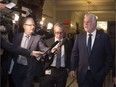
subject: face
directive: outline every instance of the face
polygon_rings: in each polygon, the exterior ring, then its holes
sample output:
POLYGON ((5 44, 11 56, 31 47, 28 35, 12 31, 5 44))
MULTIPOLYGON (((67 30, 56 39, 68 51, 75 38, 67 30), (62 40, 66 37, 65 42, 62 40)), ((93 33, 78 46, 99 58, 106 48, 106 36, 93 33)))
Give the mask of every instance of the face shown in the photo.
POLYGON ((55 37, 59 40, 63 38, 64 30, 58 26, 57 25, 54 29, 54 33, 55 37))
POLYGON ((32 18, 28 18, 24 24, 23 26, 24 30, 25 33, 29 35, 33 33, 35 29, 35 24, 33 19, 32 18))
POLYGON ((90 16, 85 16, 83 25, 86 32, 92 33, 95 29, 96 27, 96 23, 93 19, 92 21, 92 17, 90 16))

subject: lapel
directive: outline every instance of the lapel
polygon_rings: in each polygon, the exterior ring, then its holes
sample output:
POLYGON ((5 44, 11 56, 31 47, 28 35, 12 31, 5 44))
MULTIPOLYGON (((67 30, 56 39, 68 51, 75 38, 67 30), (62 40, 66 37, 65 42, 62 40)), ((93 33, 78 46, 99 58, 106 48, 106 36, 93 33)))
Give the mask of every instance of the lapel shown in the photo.
POLYGON ((99 41, 98 40, 100 39, 100 35, 101 36, 99 31, 97 30, 95 39, 92 49, 91 53, 92 53, 96 46, 99 45, 99 41))
MULTIPOLYGON (((90 55, 87 56, 90 56, 97 45, 98 45, 99 41, 98 41, 100 37, 100 33, 97 29, 95 40, 91 51, 90 55)), ((86 44, 86 33, 85 35, 84 45, 85 47, 86 45, 86 51, 88 55, 88 53, 87 47, 86 44)))
POLYGON ((30 41, 29 41, 27 49, 29 49, 34 41, 35 36, 33 35, 31 35, 30 41))
POLYGON ((82 37, 83 37, 82 40, 84 42, 81 43, 83 47, 83 48, 85 51, 85 53, 84 54, 88 56, 88 51, 86 43, 86 34, 88 33, 85 32, 82 37))
POLYGON ((82 42, 83 41, 82 43, 84 44, 83 47, 84 45, 84 49, 85 47, 87 51, 86 42, 86 34, 88 33, 84 33, 83 38, 82 42))
MULTIPOLYGON (((66 57, 67 59, 67 54, 68 52, 67 51, 71 49, 68 49, 68 43, 64 43, 64 49, 65 53, 64 51, 65 55, 64 57, 65 63, 66 66, 66 59, 67 61, 66 57)), ((63 37, 63 39, 64 39, 64 38, 63 37)))
POLYGON ((19 40, 16 40, 16 44, 19 46, 21 46, 21 42, 23 37, 23 33, 19 33, 21 34, 16 36, 18 36, 18 38, 15 38, 19 40))

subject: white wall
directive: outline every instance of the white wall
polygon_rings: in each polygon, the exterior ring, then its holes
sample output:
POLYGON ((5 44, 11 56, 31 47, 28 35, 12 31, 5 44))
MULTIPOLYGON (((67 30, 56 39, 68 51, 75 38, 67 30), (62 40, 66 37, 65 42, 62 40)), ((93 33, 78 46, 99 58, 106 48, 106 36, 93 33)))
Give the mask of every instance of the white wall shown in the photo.
POLYGON ((44 23, 46 23, 43 25, 47 25, 48 22, 54 23, 55 17, 55 11, 56 13, 55 8, 55 3, 54 5, 55 1, 56 0, 45 0, 44 3, 43 7, 43 11, 42 14, 43 12, 43 17, 45 17, 46 18, 44 23), (44 16, 44 14, 45 14, 45 15, 44 16))

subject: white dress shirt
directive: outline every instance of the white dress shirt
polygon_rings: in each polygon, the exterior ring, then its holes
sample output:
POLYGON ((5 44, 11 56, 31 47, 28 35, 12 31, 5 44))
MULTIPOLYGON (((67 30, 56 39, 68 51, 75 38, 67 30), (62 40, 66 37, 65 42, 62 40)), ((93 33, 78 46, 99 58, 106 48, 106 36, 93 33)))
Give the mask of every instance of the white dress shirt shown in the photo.
MULTIPOLYGON (((91 37, 92 41, 91 45, 91 49, 92 51, 92 47, 93 47, 96 35, 96 30, 95 30, 91 33, 93 35, 91 37)), ((87 32, 86 41, 86 46, 88 46, 88 42, 89 34, 91 34, 87 32)))
MULTIPOLYGON (((65 67, 65 48, 63 44, 61 47, 61 67, 65 67)), ((56 66, 56 62, 57 56, 55 53, 53 63, 50 65, 54 67, 56 66)), ((58 39, 55 38, 55 41, 58 41, 58 39)), ((61 44, 63 39, 60 40, 61 42, 61 44)), ((59 44, 60 43, 57 44, 58 46, 59 44)))
MULTIPOLYGON (((95 40, 96 34, 96 30, 95 30, 91 33, 93 35, 91 37, 92 41, 91 46, 91 50, 92 50, 95 40)), ((87 31, 86 42, 86 46, 88 46, 88 40, 90 32, 89 34, 87 31)), ((90 66, 88 66, 88 70, 90 70, 90 66)))

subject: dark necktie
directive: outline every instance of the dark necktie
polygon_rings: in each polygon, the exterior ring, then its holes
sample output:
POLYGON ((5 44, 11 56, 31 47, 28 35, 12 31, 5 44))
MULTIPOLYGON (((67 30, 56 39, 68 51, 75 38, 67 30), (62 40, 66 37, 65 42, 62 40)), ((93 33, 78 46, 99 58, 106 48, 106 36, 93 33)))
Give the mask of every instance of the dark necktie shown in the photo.
MULTIPOLYGON (((56 65, 57 68, 60 68, 61 64, 61 47, 57 54, 56 65)), ((61 43, 62 42, 59 42, 59 46, 61 43)))
MULTIPOLYGON (((20 55, 17 61, 18 63, 23 65, 27 65, 27 58, 24 56, 20 55)), ((29 41, 29 36, 25 36, 25 38, 26 38, 22 47, 27 49, 29 41)))
POLYGON ((91 52, 91 48, 92 38, 91 39, 92 34, 87 34, 89 35, 88 42, 88 50, 89 56, 91 52))

